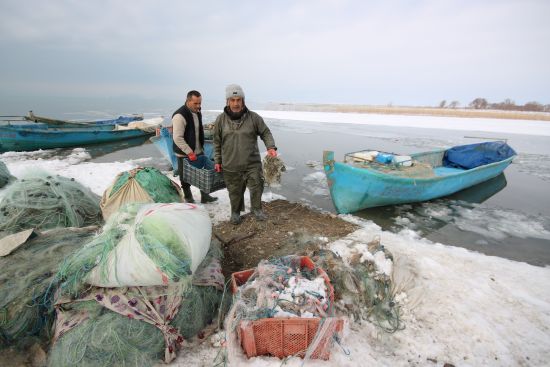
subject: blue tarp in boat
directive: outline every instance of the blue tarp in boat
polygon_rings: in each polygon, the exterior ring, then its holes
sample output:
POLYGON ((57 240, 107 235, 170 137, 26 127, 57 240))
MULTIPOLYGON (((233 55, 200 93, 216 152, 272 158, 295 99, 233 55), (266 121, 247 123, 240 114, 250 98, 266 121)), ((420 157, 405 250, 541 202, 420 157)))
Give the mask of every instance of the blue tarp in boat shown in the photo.
POLYGON ((447 167, 452 167, 456 168, 469 169, 488 164, 501 161, 517 154, 509 145, 502 141, 496 141, 494 142, 488 142, 458 146, 449 149, 445 152, 443 160, 443 165, 447 167))

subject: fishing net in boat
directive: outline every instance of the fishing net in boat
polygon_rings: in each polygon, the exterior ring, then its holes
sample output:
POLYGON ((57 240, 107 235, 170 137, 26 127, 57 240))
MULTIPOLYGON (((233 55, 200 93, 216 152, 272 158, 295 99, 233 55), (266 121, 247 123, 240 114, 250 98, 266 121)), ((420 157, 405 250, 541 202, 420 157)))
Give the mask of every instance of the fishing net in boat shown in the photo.
POLYGON ((25 347, 26 342, 33 337, 48 339, 54 316, 52 308, 52 300, 55 287, 52 282, 57 271, 64 258, 79 249, 81 245, 93 237, 99 228, 95 226, 80 228, 57 228, 39 234, 22 245, 8 256, 0 257, 0 348, 11 345, 25 347))
POLYGON ((337 246, 332 246, 335 252, 328 250, 318 250, 312 257, 316 264, 325 269, 334 286, 335 294, 335 306, 338 311, 352 316, 357 323, 363 320, 370 320, 387 332, 394 332, 403 328, 398 304, 394 301, 391 275, 393 264, 393 256, 380 242, 379 237, 367 244, 344 240, 340 240, 337 246), (339 254, 346 255, 341 257, 339 254))
POLYGON ((211 238, 211 221, 207 212, 196 205, 183 203, 151 204, 133 203, 125 206, 111 216, 100 234, 67 260, 57 275, 62 282, 63 291, 75 295, 84 284, 106 287, 165 285, 171 282, 177 282, 189 277, 193 274, 208 252, 211 238))
MULTIPOLYGON (((409 156, 397 155, 390 153, 374 151, 358 151, 360 152, 349 153, 344 156, 344 163, 351 165, 358 168, 363 168, 380 172, 386 174, 400 177, 421 178, 429 178, 435 176, 433 168, 441 163, 441 159, 433 161, 420 161, 409 156)), ((434 158, 439 158, 438 154, 434 153, 434 158)))
POLYGON ((152 366, 162 359, 169 363, 175 356, 176 348, 184 343, 184 339, 188 339, 196 335, 217 316, 221 300, 224 281, 219 260, 221 252, 218 246, 212 246, 209 254, 201 264, 192 281, 185 281, 167 286, 117 288, 92 288, 78 300, 58 303, 58 317, 56 321, 56 340, 49 354, 49 366, 152 366))
POLYGON ((299 256, 292 255, 269 260, 262 260, 254 271, 238 289, 233 299, 233 304, 226 317, 225 328, 228 342, 227 357, 230 361, 236 356, 241 344, 248 357, 267 354, 281 358, 294 355, 304 357, 327 359, 334 341, 341 338, 343 323, 341 318, 332 317, 332 292, 330 281, 324 272, 313 264, 310 259, 299 256), (293 330, 294 335, 287 335, 288 330, 293 330))
POLYGON ((265 181, 268 186, 280 186, 282 172, 286 172, 286 168, 283 161, 281 160, 279 156, 273 157, 269 155, 266 155, 263 160, 263 169, 264 177, 265 181))
POLYGON ((368 168, 390 175, 402 177, 417 178, 426 178, 435 177, 435 174, 433 168, 430 164, 421 162, 417 162, 415 161, 412 166, 406 167, 402 166, 398 166, 375 164, 370 164, 368 168))
POLYGON ((13 180, 14 178, 10 173, 6 165, 1 160, 0 163, 0 188, 6 186, 9 182, 13 180))
POLYGON ((100 205, 104 218, 107 219, 110 215, 118 210, 123 204, 135 202, 148 203, 154 202, 159 203, 182 202, 182 195, 180 187, 157 169, 152 167, 140 167, 118 174, 111 186, 104 192, 100 205))
POLYGON ((88 188, 75 181, 74 179, 39 171, 27 175, 23 178, 12 183, 5 189, 0 202, 0 238, 4 234, 19 232, 20 230, 32 228, 43 230, 58 227, 80 227, 102 223, 99 207, 99 197, 88 188))

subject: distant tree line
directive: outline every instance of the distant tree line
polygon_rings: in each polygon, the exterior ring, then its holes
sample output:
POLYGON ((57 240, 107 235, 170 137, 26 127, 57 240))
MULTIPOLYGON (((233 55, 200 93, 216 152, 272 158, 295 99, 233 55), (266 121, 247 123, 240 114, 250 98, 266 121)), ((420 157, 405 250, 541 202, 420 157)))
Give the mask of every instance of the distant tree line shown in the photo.
MULTIPOLYGON (((477 98, 470 102, 466 108, 473 109, 485 109, 500 110, 519 111, 542 112, 550 112, 550 104, 544 105, 536 101, 528 102, 523 105, 518 105, 510 99, 505 99, 504 101, 497 103, 490 103, 484 98, 477 98)), ((460 105, 458 101, 453 101, 448 104, 446 100, 442 100, 439 105, 439 108, 456 108, 460 105)))

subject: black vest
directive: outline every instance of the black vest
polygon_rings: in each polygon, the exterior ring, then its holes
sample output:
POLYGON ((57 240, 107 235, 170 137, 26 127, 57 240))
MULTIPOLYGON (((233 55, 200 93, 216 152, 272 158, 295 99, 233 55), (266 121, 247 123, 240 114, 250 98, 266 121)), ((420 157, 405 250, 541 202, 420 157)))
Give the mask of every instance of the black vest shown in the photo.
MULTIPOLYGON (((195 150, 196 146, 195 131, 195 126, 193 118, 192 113, 186 105, 182 105, 178 110, 173 113, 172 118, 177 114, 181 114, 184 118, 186 122, 186 127, 184 133, 184 139, 190 147, 191 149, 195 150)), ((200 145, 204 148, 204 132, 202 122, 202 114, 198 111, 199 129, 199 137, 200 145)), ((173 151, 178 154, 184 155, 185 154, 173 141, 173 151)))

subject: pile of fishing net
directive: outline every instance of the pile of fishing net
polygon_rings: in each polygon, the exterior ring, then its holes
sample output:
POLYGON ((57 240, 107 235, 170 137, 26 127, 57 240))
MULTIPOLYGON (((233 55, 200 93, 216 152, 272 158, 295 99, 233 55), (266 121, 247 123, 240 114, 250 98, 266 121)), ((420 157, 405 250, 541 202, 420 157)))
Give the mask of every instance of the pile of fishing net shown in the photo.
POLYGON ((176 349, 184 345, 184 340, 195 336, 216 317, 221 303, 224 280, 219 263, 219 254, 213 253, 206 258, 193 278, 166 286, 110 288, 93 287, 74 301, 61 300, 57 305, 57 316, 54 342, 49 354, 49 365, 53 367, 71 366, 153 366, 162 359, 168 363, 175 357, 176 349))
POLYGON ((262 163, 263 165, 263 172, 265 181, 268 186, 280 186, 282 172, 285 172, 286 170, 284 163, 279 156, 274 157, 267 154, 264 158, 262 163))
POLYGON ((100 205, 104 218, 107 219, 123 205, 127 203, 137 202, 144 203, 161 203, 182 202, 182 195, 180 187, 157 169, 152 167, 139 167, 129 171, 123 172, 118 175, 110 187, 104 193, 100 205))
POLYGON ((367 244, 359 243, 349 240, 341 240, 332 245, 332 250, 319 250, 312 257, 316 264, 325 269, 334 287, 335 293, 335 307, 341 313, 351 315, 355 321, 368 320, 373 322, 387 332, 394 332, 403 328, 401 320, 399 307, 394 298, 392 280, 393 256, 380 242, 380 238, 376 238, 367 244))
POLYGON ((1 161, 0 162, 0 188, 1 188, 5 186, 15 178, 10 174, 10 173, 6 165, 1 161))
POLYGON ((98 236, 67 258, 55 279, 60 283, 56 303, 57 316, 54 340, 49 359, 50 366, 95 366, 128 365, 145 366, 152 365, 162 358, 167 362, 175 358, 176 349, 183 345, 184 339, 195 335, 217 315, 224 284, 220 261, 222 251, 218 244, 211 244, 211 222, 207 212, 197 206, 183 203, 152 204, 132 203, 124 206, 111 216, 98 236))
POLYGON ((194 205, 183 203, 152 204, 132 203, 122 207, 109 218, 101 233, 66 260, 58 275, 64 292, 74 295, 78 295, 80 288, 85 284, 103 287, 146 286, 157 285, 166 285, 171 282, 178 282, 192 275, 207 254, 211 239, 211 221, 206 211, 194 205))
POLYGON ((280 358, 292 355, 315 359, 319 358, 327 359, 334 341, 342 338, 343 318, 333 317, 332 306, 332 288, 327 275, 308 258, 291 255, 285 257, 261 261, 245 283, 239 286, 234 296, 231 308, 227 315, 225 325, 228 344, 227 352, 229 361, 236 357, 241 344, 245 347, 245 352, 249 357, 257 355, 272 355, 280 358), (285 329, 304 330, 300 335, 287 335, 285 329), (250 344, 255 344, 253 348, 249 348, 250 344), (275 330, 281 328, 280 332, 275 330))
POLYGON ((98 227, 92 226, 81 228, 58 228, 37 234, 8 255, 0 257, 0 348, 13 345, 24 349, 36 338, 44 342, 49 341, 50 331, 55 316, 52 307, 53 295, 56 287, 52 282, 58 269, 64 258, 77 250, 83 244, 95 235, 98 227))
POLYGON ((240 319, 252 320, 273 317, 326 317, 330 303, 328 287, 323 276, 318 273, 318 268, 310 269, 301 265, 301 256, 286 256, 285 257, 269 260, 262 260, 245 284, 240 287, 234 305, 239 308, 238 315, 240 319))
POLYGON ((38 171, 27 175, 23 178, 12 183, 5 190, 0 201, 0 236, 26 229, 32 228, 44 230, 59 227, 80 227, 99 224, 102 220, 99 208, 99 197, 90 190, 73 179, 38 171))

